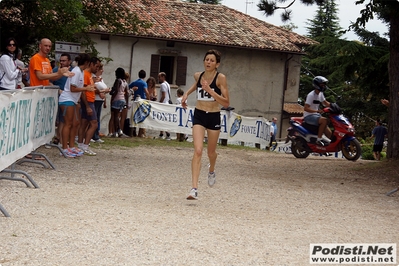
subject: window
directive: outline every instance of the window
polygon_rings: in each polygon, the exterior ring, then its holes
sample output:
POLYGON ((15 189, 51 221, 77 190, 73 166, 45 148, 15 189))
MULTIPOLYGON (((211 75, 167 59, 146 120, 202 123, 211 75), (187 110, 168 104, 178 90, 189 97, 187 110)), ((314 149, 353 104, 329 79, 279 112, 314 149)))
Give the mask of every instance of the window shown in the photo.
POLYGON ((166 72, 166 79, 168 83, 178 85, 186 85, 187 61, 187 57, 181 56, 168 56, 153 54, 151 57, 150 75, 157 78, 159 72, 166 72))

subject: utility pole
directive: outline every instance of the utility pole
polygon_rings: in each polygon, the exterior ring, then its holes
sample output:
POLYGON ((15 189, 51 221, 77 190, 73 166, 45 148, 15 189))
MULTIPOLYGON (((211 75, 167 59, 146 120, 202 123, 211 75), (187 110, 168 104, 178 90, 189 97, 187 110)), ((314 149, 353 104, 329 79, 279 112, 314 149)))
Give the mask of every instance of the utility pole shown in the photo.
POLYGON ((253 4, 254 2, 247 0, 246 0, 245 4, 246 2, 246 10, 245 14, 247 14, 247 10, 248 4, 253 4))

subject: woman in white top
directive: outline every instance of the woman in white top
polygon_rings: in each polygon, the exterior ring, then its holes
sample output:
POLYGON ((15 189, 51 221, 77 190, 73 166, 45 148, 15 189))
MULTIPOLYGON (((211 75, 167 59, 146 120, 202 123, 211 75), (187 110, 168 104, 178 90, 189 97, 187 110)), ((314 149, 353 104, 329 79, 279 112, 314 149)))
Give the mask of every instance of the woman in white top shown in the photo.
POLYGON ((0 58, 0 90, 12 90, 17 88, 18 81, 17 79, 21 72, 26 72, 27 69, 19 67, 15 62, 17 54, 18 49, 16 40, 13 38, 9 38, 6 42, 4 49, 0 58))
POLYGON ((99 143, 103 143, 104 141, 99 137, 100 129, 101 112, 103 105, 105 109, 106 107, 106 95, 110 90, 108 86, 105 83, 102 77, 103 71, 104 71, 103 64, 101 64, 95 76, 97 78, 97 82, 95 82, 95 85, 97 89, 96 91, 94 104, 97 116, 97 120, 98 124, 97 128, 93 136, 93 140, 94 140, 99 143))

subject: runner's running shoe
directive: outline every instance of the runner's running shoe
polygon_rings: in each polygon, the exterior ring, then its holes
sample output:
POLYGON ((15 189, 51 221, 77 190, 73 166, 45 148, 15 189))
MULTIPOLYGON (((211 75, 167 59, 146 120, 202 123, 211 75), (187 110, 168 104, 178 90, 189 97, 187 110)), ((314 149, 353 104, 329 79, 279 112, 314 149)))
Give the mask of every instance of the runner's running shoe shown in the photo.
MULTIPOLYGON (((211 187, 215 184, 216 180, 216 178, 215 171, 211 173, 211 172, 208 171, 208 185, 211 187)), ((210 168, 210 164, 208 162, 208 169, 210 168)))
POLYGON ((216 180, 215 172, 209 172, 208 175, 208 185, 211 187, 215 184, 216 180))
POLYGON ((197 200, 198 198, 198 194, 197 189, 193 188, 190 190, 189 196, 188 194, 187 200, 197 200))

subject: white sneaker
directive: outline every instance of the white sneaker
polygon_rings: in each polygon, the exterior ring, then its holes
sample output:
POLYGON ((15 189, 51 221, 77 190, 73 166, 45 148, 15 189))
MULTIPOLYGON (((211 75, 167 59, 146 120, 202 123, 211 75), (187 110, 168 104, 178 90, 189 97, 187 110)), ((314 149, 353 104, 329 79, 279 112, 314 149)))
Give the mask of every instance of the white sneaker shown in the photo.
POLYGON ((170 136, 168 136, 164 139, 167 140, 171 140, 170 136))
POLYGON ((86 149, 85 151, 84 149, 84 154, 90 156, 96 156, 96 153, 90 150, 91 149, 86 149))
POLYGON ((104 141, 103 140, 99 138, 100 139, 95 140, 96 143, 104 143, 104 141))
POLYGON ((323 146, 327 146, 329 145, 331 141, 329 139, 321 138, 323 139, 319 139, 316 141, 316 145, 322 146, 325 147, 323 146))
POLYGON ((211 187, 215 184, 216 180, 215 172, 209 172, 208 175, 208 185, 211 187))
POLYGON ((198 198, 198 194, 197 189, 193 188, 190 190, 189 196, 188 194, 187 200, 197 200, 198 198))
POLYGON ((215 184, 216 180, 216 178, 215 171, 211 173, 210 171, 209 173, 210 163, 208 163, 208 185, 211 187, 215 184))

